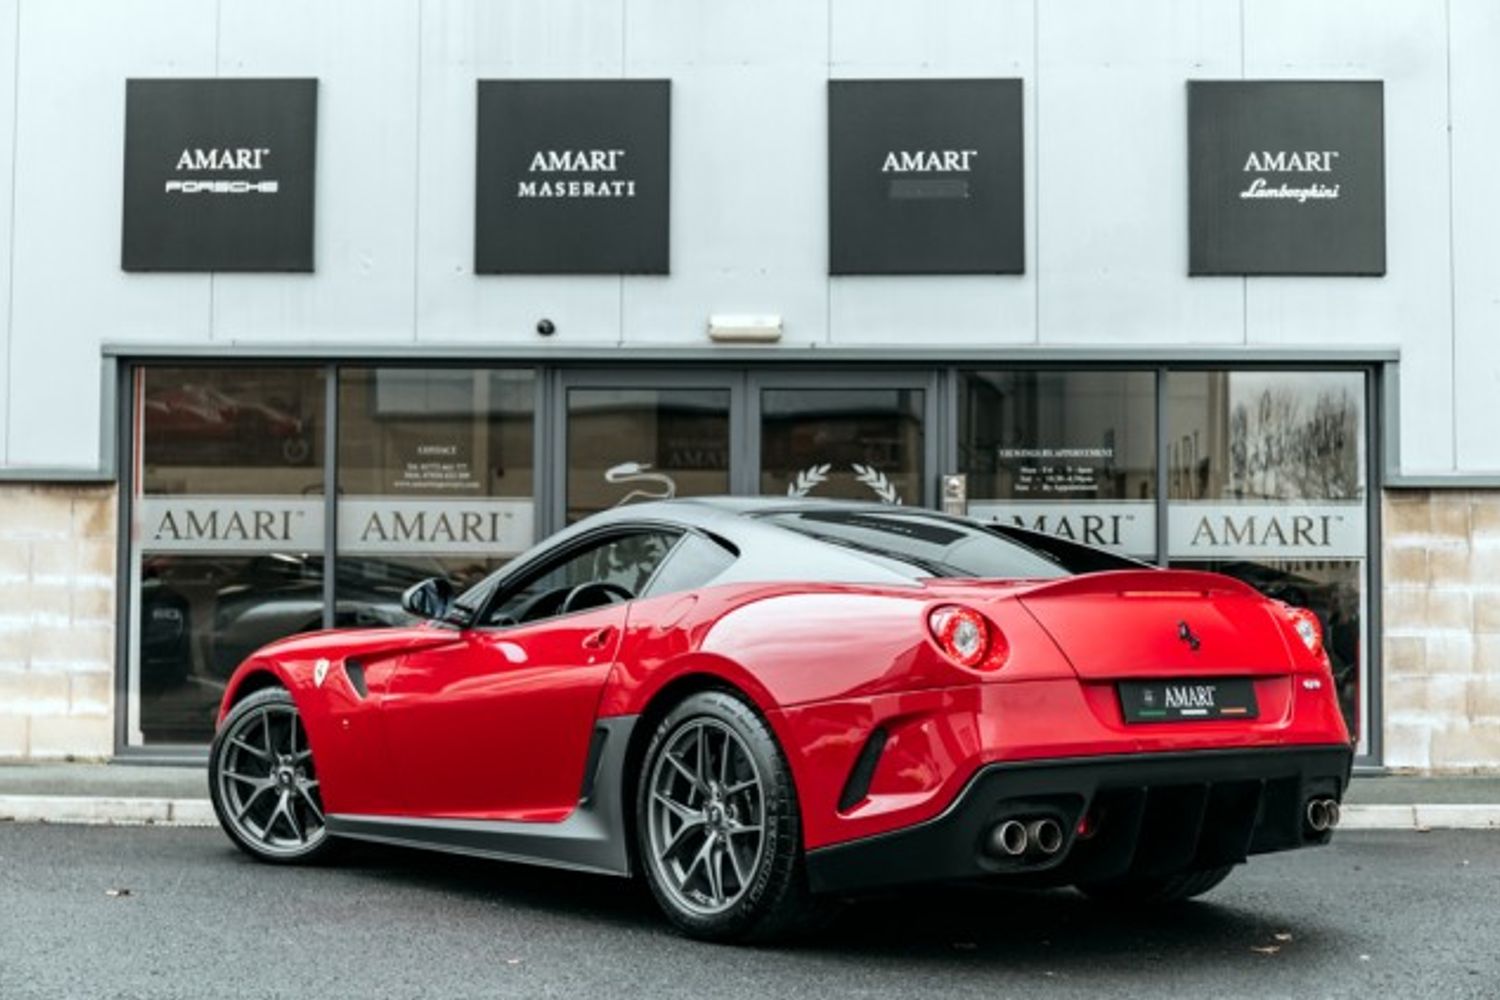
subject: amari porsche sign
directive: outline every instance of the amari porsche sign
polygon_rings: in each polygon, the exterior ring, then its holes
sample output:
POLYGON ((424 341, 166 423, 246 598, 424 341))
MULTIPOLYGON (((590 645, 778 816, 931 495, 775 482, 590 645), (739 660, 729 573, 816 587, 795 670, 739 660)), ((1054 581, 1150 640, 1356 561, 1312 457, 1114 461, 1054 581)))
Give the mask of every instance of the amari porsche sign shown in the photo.
POLYGON ((1197 81, 1189 83, 1190 273, 1196 275, 1383 275, 1386 269, 1383 140, 1383 84, 1377 81, 1197 81))
POLYGON ((830 274, 1022 273, 1025 269, 1022 84, 1018 79, 971 80, 837 80, 829 83, 829 138, 830 274))
POLYGON ((663 80, 616 80, 608 81, 479 81, 475 242, 476 273, 566 274, 661 273, 669 272, 670 82, 663 80))
POLYGON ((135 79, 127 83, 121 266, 128 271, 312 271, 314 264, 313 242, 317 92, 316 79, 135 79))

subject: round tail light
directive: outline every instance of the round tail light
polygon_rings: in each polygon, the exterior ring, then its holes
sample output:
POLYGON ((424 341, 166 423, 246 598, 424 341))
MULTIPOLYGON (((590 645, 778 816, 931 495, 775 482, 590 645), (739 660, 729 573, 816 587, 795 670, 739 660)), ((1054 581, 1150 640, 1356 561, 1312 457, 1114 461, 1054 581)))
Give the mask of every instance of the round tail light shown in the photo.
POLYGON ((943 605, 930 610, 928 617, 928 625, 934 641, 946 656, 958 665, 971 669, 996 669, 1002 665, 1008 653, 1008 647, 1002 634, 974 609, 956 605, 943 605))

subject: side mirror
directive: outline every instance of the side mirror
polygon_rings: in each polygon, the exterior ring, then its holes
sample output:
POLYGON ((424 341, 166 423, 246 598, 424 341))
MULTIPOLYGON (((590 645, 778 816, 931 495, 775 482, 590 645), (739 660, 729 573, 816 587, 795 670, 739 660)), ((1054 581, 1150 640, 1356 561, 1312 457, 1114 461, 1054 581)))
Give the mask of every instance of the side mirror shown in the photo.
POLYGON ((435 577, 424 580, 405 591, 401 599, 401 607, 409 613, 421 618, 438 620, 445 617, 450 609, 455 595, 451 583, 445 578, 435 577))

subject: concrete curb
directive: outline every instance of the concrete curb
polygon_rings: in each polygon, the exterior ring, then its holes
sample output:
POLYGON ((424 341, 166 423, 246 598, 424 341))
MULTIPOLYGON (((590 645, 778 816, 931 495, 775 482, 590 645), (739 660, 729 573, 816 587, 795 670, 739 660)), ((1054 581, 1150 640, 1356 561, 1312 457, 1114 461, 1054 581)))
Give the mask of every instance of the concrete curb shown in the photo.
POLYGON ((28 795, 0 795, 0 821, 59 823, 63 824, 120 825, 214 826, 217 822, 208 799, 132 798, 126 797, 28 795))
MULTIPOLYGON (((206 798, 175 799, 165 798, 29 795, 0 795, 0 821, 82 824, 160 825, 192 827, 217 825, 210 803, 206 798)), ((1458 830, 1500 830, 1500 804, 1461 804, 1371 805, 1346 804, 1342 810, 1341 830, 1374 830, 1421 831, 1441 829, 1458 830)))

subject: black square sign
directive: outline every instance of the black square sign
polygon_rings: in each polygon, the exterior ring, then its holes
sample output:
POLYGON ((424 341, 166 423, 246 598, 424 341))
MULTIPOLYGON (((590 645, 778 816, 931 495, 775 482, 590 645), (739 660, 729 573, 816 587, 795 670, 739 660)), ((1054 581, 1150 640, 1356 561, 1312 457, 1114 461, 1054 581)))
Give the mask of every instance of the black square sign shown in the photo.
POLYGON ((980 80, 842 80, 829 83, 829 134, 830 274, 1023 273, 1025 263, 1022 82, 1017 79, 980 80))
POLYGON ((313 79, 132 79, 127 84, 122 243, 122 267, 128 271, 312 271, 316 137, 317 81, 313 79))
POLYGON ((607 81, 479 81, 478 110, 475 269, 477 273, 561 274, 669 273, 670 142, 670 80, 611 80, 607 81))
POLYGON ((1190 275, 1383 275, 1386 269, 1383 140, 1383 84, 1378 81, 1194 81, 1189 83, 1190 275))

